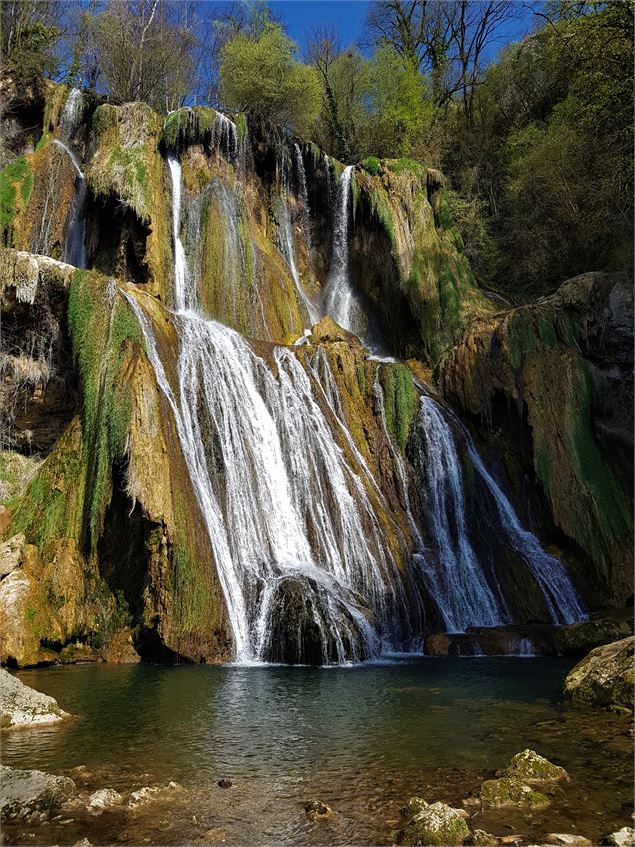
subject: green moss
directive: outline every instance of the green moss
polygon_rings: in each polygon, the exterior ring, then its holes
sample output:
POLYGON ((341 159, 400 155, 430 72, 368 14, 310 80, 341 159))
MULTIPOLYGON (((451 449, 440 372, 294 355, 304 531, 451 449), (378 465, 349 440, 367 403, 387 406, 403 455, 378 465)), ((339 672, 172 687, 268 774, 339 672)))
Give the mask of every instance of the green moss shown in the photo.
POLYGON ((425 176, 426 169, 421 163, 409 158, 400 158, 398 159, 390 159, 385 161, 385 165, 394 173, 398 174, 405 173, 413 173, 420 177, 425 176))
POLYGON ((369 156, 361 162, 361 166, 372 176, 376 176, 382 172, 382 164, 379 158, 373 156, 369 156))
POLYGON ((21 206, 28 204, 33 188, 33 175, 25 156, 20 156, 0 171, 0 229, 2 233, 2 242, 7 246, 11 246, 13 242, 13 224, 21 206))
POLYGON ((411 427, 416 417, 419 406, 419 401, 410 370, 405 365, 398 363, 381 365, 379 371, 380 381, 384 394, 384 405, 387 428, 397 443, 401 451, 404 452, 408 441, 411 427))
POLYGON ((356 374, 357 382, 361 395, 365 399, 367 391, 366 376, 365 367, 365 363, 362 361, 357 364, 356 369, 356 374))
MULTIPOLYGON (((218 113, 210 107, 184 107, 169 114, 165 120, 161 136, 161 142, 166 148, 174 150, 182 150, 193 144, 202 144, 209 147, 213 139, 218 122, 218 113)), ((244 127, 246 132, 246 121, 244 127)))
POLYGON ((247 119, 245 114, 241 112, 237 114, 235 122, 237 135, 239 141, 243 141, 246 137, 248 132, 248 126, 247 119))

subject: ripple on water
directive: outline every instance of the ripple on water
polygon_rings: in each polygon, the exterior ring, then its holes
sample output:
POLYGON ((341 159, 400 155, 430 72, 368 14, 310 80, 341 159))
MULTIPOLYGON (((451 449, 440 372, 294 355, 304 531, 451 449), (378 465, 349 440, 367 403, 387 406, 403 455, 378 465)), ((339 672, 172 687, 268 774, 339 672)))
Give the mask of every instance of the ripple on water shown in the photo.
POLYGON ((186 666, 176 667, 88 665, 21 672, 22 681, 51 695, 77 717, 63 725, 4 735, 2 763, 60 773, 84 764, 84 778, 77 782, 85 793, 107 786, 125 792, 174 780, 187 788, 186 798, 169 795, 132 812, 121 808, 95 817, 75 811, 73 824, 6 828, 11 843, 68 844, 87 836, 92 843, 153 844, 203 843, 296 844, 391 844, 403 800, 414 794, 457 804, 520 750, 529 746, 566 768, 573 779, 555 790, 552 806, 532 819, 510 812, 479 815, 478 826, 505 835, 514 827, 528 839, 553 831, 580 832, 593 840, 630 822, 633 770, 627 720, 619 716, 571 709, 559 703, 562 680, 572 663, 558 659, 484 658, 475 663, 459 659, 426 659, 402 661, 393 656, 388 664, 371 663, 356 668, 293 668, 278 666, 186 666), (304 803, 317 796, 339 812, 335 819, 310 824, 304 814, 304 803), (218 779, 231 779, 231 789, 218 788, 218 779))

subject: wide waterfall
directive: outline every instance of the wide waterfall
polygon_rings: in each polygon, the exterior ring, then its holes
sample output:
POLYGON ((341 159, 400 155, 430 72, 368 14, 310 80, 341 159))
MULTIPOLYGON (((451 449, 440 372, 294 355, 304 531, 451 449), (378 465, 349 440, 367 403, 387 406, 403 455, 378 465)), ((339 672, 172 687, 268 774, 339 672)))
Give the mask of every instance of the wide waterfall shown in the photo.
POLYGON ((321 663, 363 659, 377 654, 384 644, 394 647, 407 632, 408 611, 401 578, 370 501, 366 485, 376 486, 360 456, 357 466, 348 462, 313 394, 316 386, 290 349, 274 347, 272 366, 256 355, 238 333, 191 310, 196 297, 188 288, 191 279, 180 240, 180 167, 171 159, 174 213, 176 321, 180 345, 178 368, 179 394, 175 396, 167 380, 149 322, 133 298, 129 298, 142 325, 157 378, 172 407, 182 447, 208 531, 224 593, 239 661, 266 660, 321 663))
MULTIPOLYGON (((171 389, 149 319, 135 299, 128 297, 140 321, 160 387, 170 403, 183 453, 206 526, 225 598, 238 662, 273 661, 322 664, 367 659, 384 650, 412 646, 420 635, 426 602, 436 607, 447 632, 462 632, 469 626, 496 626, 514 621, 492 567, 485 567, 471 538, 459 446, 450 414, 425 393, 422 397, 410 449, 427 531, 421 531, 410 500, 408 471, 387 430, 381 385, 376 377, 372 400, 391 450, 395 479, 415 547, 408 576, 398 568, 370 496, 388 508, 383 494, 346 425, 339 390, 328 359, 321 347, 302 365, 292 349, 274 346, 267 360, 258 355, 239 333, 198 313, 197 272, 191 272, 181 239, 182 207, 181 165, 172 155, 167 160, 172 180, 176 327, 179 340, 178 390, 171 389)), ((465 440, 473 467, 494 500, 499 534, 532 573, 554 621, 579 619, 583 614, 562 564, 543 552, 535 537, 523 530, 511 506, 484 467, 470 440, 465 440)), ((347 248, 351 168, 346 168, 340 180, 333 246, 333 264, 326 300, 342 323, 360 308, 348 281, 347 248)), ((287 175, 284 179, 278 220, 281 248, 300 294, 302 289, 295 264, 287 175)), ((226 202, 222 207, 224 227, 235 217, 226 202)), ((199 261, 194 247, 189 259, 199 261)))

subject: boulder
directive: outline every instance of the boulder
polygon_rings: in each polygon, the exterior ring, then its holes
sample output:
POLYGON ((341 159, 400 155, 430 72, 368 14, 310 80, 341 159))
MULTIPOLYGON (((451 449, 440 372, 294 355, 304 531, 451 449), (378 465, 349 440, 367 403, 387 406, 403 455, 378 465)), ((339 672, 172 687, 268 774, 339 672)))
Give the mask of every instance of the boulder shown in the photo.
POLYGON ((545 843, 551 845, 558 845, 558 847, 592 847, 592 841, 582 836, 574 834, 556 833, 551 833, 546 836, 545 843))
POLYGON ((496 776, 514 778, 528 785, 555 782, 568 779, 568 774, 563 768, 553 764, 546 759, 530 749, 525 749, 512 758, 507 768, 498 772, 496 776))
POLYGON ((565 694, 574 702, 583 703, 599 708, 620 707, 633 710, 633 661, 635 638, 629 637, 613 643, 595 648, 580 662, 572 670, 565 679, 564 688, 565 694))
POLYGON ((469 834, 469 829, 463 817, 458 814, 456 810, 441 802, 436 802, 423 808, 418 813, 414 814, 397 835, 397 843, 401 845, 422 845, 450 847, 457 845, 463 845, 469 834))
POLYGON ((305 810, 307 818, 311 821, 330 819, 336 816, 336 814, 332 808, 325 803, 318 799, 313 799, 306 805, 305 810))
POLYGON ((71 715, 62 710, 55 699, 28 687, 5 669, 0 669, 0 726, 4 729, 55 723, 71 715))
POLYGON ((406 820, 410 820, 413 816, 429 807, 429 803, 420 797, 414 796, 408 799, 400 811, 401 816, 406 820))
POLYGON ((124 798, 117 791, 108 788, 102 789, 95 792, 89 797, 88 808, 93 811, 99 811, 123 804, 124 798))
POLYGON ((558 652, 567 655, 584 655, 596 647, 618 641, 633 635, 632 608, 629 619, 620 619, 614 616, 597 618, 561 627, 554 635, 554 646, 558 652))
POLYGON ((35 770, 22 770, 0 765, 0 808, 5 819, 14 817, 26 811, 31 812, 37 810, 49 811, 55 809, 72 796, 76 789, 75 783, 69 778, 56 776, 35 770))
POLYGON ((480 798, 484 808, 496 808, 510 806, 527 807, 537 809, 546 808, 550 803, 549 799, 543 794, 533 789, 516 777, 503 777, 498 779, 488 780, 481 785, 480 798))
POLYGON ((635 843, 635 829, 628 827, 623 827, 623 828, 605 837, 602 843, 606 845, 614 845, 614 847, 632 847, 635 843))

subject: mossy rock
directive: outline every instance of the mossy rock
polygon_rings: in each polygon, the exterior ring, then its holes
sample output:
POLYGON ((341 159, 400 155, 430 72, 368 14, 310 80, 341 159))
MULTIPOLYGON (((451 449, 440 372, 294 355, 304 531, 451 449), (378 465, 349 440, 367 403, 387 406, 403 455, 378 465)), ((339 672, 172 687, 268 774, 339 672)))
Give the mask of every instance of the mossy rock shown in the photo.
POLYGON ((496 779, 488 780, 482 783, 479 797, 484 808, 497 808, 509 806, 514 806, 523 808, 540 809, 547 808, 550 804, 549 799, 543 794, 533 789, 518 778, 510 777, 503 777, 496 779))
POLYGON ((432 847, 452 847, 463 844, 469 835, 469 830, 465 820, 456 810, 441 802, 437 802, 423 808, 414 815, 410 819, 397 835, 397 845, 428 845, 432 847))
POLYGON ((481 829, 475 829, 469 839, 467 843, 473 847, 497 847, 499 842, 495 836, 481 829))
POLYGON ((429 803, 420 797, 414 796, 408 799, 400 811, 400 815, 407 820, 409 820, 420 812, 425 810, 429 807, 429 803))
POLYGON ((593 648, 604 645, 627 638, 633 634, 632 618, 628 620, 620 620, 613 617, 606 617, 585 621, 560 628, 554 635, 554 645, 558 652, 566 655, 585 654, 593 648))
POLYGON ((516 779, 528 785, 546 783, 553 783, 568 779, 568 774, 563 768, 553 764, 546 759, 530 749, 526 749, 512 757, 508 767, 498 773, 497 776, 516 779))
POLYGON ((595 648, 581 662, 576 665, 566 678, 564 688, 566 695, 574 702, 587 704, 599 708, 607 708, 615 706, 633 710, 633 684, 634 680, 633 663, 635 637, 629 637, 619 641, 595 648))

